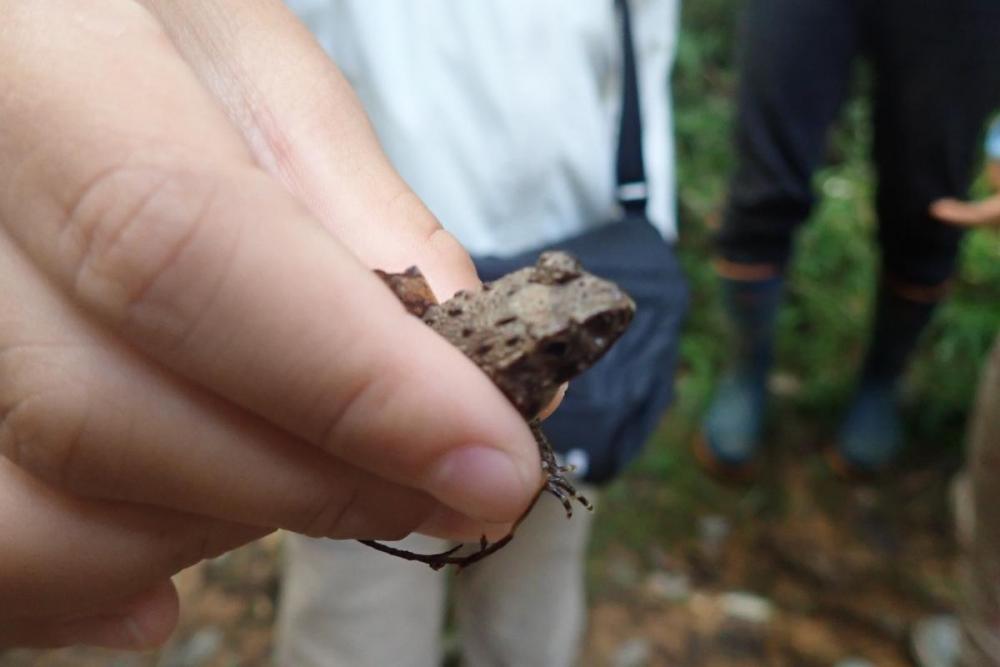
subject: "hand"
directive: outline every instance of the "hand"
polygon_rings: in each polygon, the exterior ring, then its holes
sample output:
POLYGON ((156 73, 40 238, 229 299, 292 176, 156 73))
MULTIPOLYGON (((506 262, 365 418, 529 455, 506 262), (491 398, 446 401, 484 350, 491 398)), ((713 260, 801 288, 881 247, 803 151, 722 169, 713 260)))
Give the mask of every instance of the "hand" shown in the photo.
POLYGON ((995 225, 1000 225, 1000 193, 991 197, 975 202, 965 202, 953 199, 943 199, 935 201, 931 206, 931 214, 938 219, 948 224, 965 227, 975 227, 995 225))
POLYGON ((987 166, 987 177, 997 194, 986 199, 976 202, 964 202, 953 199, 943 199, 935 201, 931 206, 931 215, 949 224, 968 227, 972 227, 988 225, 1000 225, 1000 162, 991 159, 987 166))
POLYGON ((277 0, 136 1, 34 0, 0 7, 0 335, 0 644, 53 645, 82 642, 140 649, 163 641, 176 621, 176 595, 168 578, 179 569, 280 528, 336 538, 396 538, 414 530, 455 538, 477 538, 484 525, 516 520, 542 484, 536 449, 525 423, 479 370, 402 308, 369 270, 373 264, 392 271, 418 262, 440 295, 476 281, 468 258, 391 170, 346 83, 277 0))

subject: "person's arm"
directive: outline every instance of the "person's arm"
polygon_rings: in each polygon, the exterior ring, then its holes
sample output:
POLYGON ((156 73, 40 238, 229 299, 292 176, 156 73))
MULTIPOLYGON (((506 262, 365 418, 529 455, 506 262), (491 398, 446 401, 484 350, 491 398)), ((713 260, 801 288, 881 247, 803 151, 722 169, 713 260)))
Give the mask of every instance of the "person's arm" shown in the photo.
POLYGON ((1000 225, 1000 119, 991 126, 986 143, 987 163, 986 170, 988 179, 995 192, 994 196, 975 202, 964 202, 953 199, 944 199, 934 202, 931 207, 931 213, 937 218, 947 223, 961 226, 972 227, 988 225, 1000 225))
POLYGON ((994 190, 1000 193, 1000 150, 998 150, 996 157, 990 160, 987 165, 987 177, 994 190))
POLYGON ((440 296, 476 283, 470 261, 390 168, 347 84, 278 0, 207 0, 203 2, 38 0, 0 7, 0 307, 0 645, 96 644, 138 648, 161 643, 175 623, 176 597, 168 578, 183 567, 278 528, 337 538, 396 538, 414 530, 475 540, 486 526, 514 521, 542 484, 537 451, 524 421, 474 365, 404 310, 370 270, 420 264, 440 296))

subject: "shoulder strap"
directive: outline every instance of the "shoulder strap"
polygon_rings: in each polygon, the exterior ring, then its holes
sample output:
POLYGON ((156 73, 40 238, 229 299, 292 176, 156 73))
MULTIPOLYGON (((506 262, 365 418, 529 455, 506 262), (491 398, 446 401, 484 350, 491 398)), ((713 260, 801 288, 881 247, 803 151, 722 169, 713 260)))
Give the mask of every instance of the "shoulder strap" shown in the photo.
POLYGON ((623 90, 616 169, 617 187, 617 198, 628 217, 640 217, 646 215, 647 185, 643 160, 641 118, 637 67, 628 0, 614 0, 619 11, 622 35, 623 90))

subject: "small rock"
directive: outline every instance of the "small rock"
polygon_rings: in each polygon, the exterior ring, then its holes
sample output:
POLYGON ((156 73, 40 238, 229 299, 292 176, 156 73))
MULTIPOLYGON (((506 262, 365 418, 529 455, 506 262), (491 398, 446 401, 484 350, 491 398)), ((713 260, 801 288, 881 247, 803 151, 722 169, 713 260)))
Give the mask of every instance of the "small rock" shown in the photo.
POLYGON ((665 571, 658 571, 649 575, 645 582, 644 589, 652 596, 670 602, 682 602, 690 597, 691 585, 689 577, 682 573, 673 573, 665 571))
POLYGON ((950 615, 938 615, 921 619, 915 623, 911 636, 912 651, 919 667, 958 667, 961 652, 962 632, 958 618, 950 615))
POLYGON ((774 605, 770 600, 750 593, 742 592, 731 592, 720 595, 719 600, 724 613, 731 618, 754 624, 764 624, 770 622, 774 614, 774 605))
POLYGON ((615 652, 612 662, 613 667, 642 667, 650 662, 652 655, 652 647, 648 640, 640 638, 632 638, 621 644, 615 652))

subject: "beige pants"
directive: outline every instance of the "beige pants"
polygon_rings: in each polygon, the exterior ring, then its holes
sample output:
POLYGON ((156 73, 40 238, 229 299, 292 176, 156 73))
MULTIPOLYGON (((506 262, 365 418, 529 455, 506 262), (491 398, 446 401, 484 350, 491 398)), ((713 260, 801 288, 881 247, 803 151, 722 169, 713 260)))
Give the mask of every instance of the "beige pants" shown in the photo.
POLYGON ((963 664, 972 667, 997 666, 1000 662, 1000 336, 998 336, 983 373, 972 418, 968 447, 969 484, 965 486, 966 494, 959 492, 958 512, 959 536, 963 544, 964 566, 967 585, 962 619, 965 638, 963 664))
MULTIPOLYGON (((593 515, 580 507, 568 521, 560 503, 544 495, 518 530, 514 540, 503 549, 460 573, 433 572, 425 565, 400 560, 352 542, 311 539, 290 535, 286 543, 284 582, 278 620, 275 664, 280 667, 435 667, 441 664, 443 626, 446 609, 446 585, 452 588, 457 631, 465 666, 474 667, 506 666, 529 667, 560 667, 574 664, 586 619, 584 592, 585 551, 593 515)), ((446 549, 447 543, 422 536, 411 536, 397 545, 414 552, 429 553, 446 549)), ((594 489, 580 489, 591 498, 594 489)))

